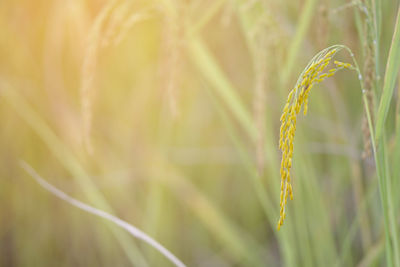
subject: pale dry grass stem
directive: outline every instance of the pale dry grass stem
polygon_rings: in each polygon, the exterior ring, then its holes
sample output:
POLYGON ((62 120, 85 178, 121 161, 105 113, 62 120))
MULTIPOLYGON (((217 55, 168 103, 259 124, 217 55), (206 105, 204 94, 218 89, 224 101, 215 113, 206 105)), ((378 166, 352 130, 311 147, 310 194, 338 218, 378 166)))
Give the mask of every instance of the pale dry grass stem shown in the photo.
POLYGON ((62 191, 58 189, 49 183, 38 174, 30 165, 23 161, 20 161, 20 166, 41 186, 46 190, 57 197, 78 208, 91 214, 99 217, 109 221, 121 228, 127 231, 129 234, 138 239, 141 240, 151 246, 158 251, 163 255, 177 267, 185 267, 186 265, 167 249, 162 245, 154 239, 136 227, 126 222, 111 214, 93 207, 73 198, 62 191))
POLYGON ((315 85, 334 75, 338 71, 345 68, 350 69, 354 68, 351 64, 338 61, 333 61, 334 67, 325 71, 327 67, 331 62, 336 53, 343 48, 340 46, 333 46, 323 50, 313 58, 300 76, 293 90, 290 91, 281 118, 281 125, 280 132, 279 147, 282 152, 282 156, 280 172, 281 178, 280 209, 280 216, 277 227, 278 231, 283 224, 286 215, 285 208, 287 203, 288 195, 293 200, 293 191, 290 171, 292 167, 293 149, 293 142, 296 129, 297 117, 302 106, 303 108, 304 115, 306 115, 308 107, 308 98, 311 88, 315 85))

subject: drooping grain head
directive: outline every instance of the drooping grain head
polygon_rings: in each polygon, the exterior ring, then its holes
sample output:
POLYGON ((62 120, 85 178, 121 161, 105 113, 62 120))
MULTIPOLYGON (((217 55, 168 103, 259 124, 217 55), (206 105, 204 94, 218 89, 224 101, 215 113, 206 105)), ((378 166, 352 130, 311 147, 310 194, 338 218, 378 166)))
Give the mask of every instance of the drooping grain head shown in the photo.
POLYGON ((334 75, 339 70, 346 68, 353 68, 352 64, 334 61, 334 67, 326 71, 325 70, 331 61, 333 57, 341 48, 341 47, 334 46, 321 51, 313 58, 300 76, 293 90, 290 91, 280 119, 281 123, 280 132, 279 147, 282 153, 282 157, 280 170, 281 180, 280 207, 280 216, 277 228, 279 229, 283 224, 285 217, 285 209, 288 196, 293 200, 293 191, 290 171, 292 166, 293 150, 293 144, 296 128, 297 117, 303 105, 304 116, 306 115, 308 107, 308 98, 311 88, 325 79, 334 75))

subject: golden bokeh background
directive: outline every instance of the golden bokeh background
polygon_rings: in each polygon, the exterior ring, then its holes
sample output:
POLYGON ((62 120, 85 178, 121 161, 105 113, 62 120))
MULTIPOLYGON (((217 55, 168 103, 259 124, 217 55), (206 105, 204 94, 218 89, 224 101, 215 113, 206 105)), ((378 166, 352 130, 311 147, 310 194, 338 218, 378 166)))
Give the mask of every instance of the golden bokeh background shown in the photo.
MULTIPOLYGON (((79 210, 40 187, 21 167, 21 161, 27 162, 48 182, 82 202, 111 213, 137 227, 156 239, 189 266, 380 266, 385 264, 383 221, 377 180, 372 155, 363 156, 363 106, 357 74, 353 71, 343 71, 312 89, 307 117, 299 115, 293 159, 294 199, 288 203, 284 225, 278 233, 280 179, 279 118, 287 96, 307 62, 320 50, 334 44, 350 46, 363 71, 368 58, 368 3, 376 1, 278 0, 69 0, 2 0, 0 8, 0 266, 172 266, 170 262, 150 246, 130 236, 110 223, 79 210)), ((380 9, 377 66, 383 76, 395 23, 398 0, 378 1, 380 9)), ((394 130, 396 110, 395 106, 389 110, 388 129, 394 130)), ((339 53, 338 58, 345 61, 349 59, 348 53, 339 53)), ((394 134, 387 139, 390 151, 394 140, 394 134)))

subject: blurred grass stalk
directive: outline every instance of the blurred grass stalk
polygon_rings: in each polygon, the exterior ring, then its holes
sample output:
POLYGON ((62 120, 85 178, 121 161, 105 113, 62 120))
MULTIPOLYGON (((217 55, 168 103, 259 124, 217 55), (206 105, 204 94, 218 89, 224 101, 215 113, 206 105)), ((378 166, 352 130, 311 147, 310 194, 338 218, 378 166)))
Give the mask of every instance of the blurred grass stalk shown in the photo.
MULTIPOLYGON (((381 86, 377 77, 380 77, 379 39, 380 33, 381 2, 373 0, 362 1, 358 2, 360 13, 365 13, 366 17, 365 30, 360 20, 360 16, 356 12, 356 24, 361 42, 364 56, 368 57, 370 54, 367 50, 373 46, 375 59, 375 72, 370 83, 374 83, 374 99, 368 99, 367 94, 370 92, 365 89, 372 89, 363 87, 363 100, 366 111, 376 167, 377 175, 384 218, 385 245, 386 261, 388 266, 400 266, 399 241, 396 210, 398 198, 394 196, 392 184, 399 184, 390 176, 389 159, 389 151, 387 147, 386 137, 385 122, 393 94, 394 88, 400 65, 400 57, 399 10, 397 17, 388 58, 386 62, 386 69, 382 92, 379 90, 381 86), (377 103, 380 97, 380 103, 377 111, 373 110, 374 106, 371 101, 377 103), (371 111, 375 115, 376 120, 375 127, 371 111)), ((364 77, 359 77, 365 79, 370 79, 368 69, 364 69, 364 77)), ((393 162, 399 162, 398 156, 395 150, 393 162)), ((395 134, 400 135, 396 129, 395 134)), ((376 257, 380 253, 374 253, 376 257)), ((399 145, 395 144, 395 149, 399 145)))
POLYGON ((301 13, 297 29, 294 37, 292 41, 289 49, 288 54, 284 67, 282 71, 281 82, 281 86, 286 87, 289 79, 291 78, 294 66, 302 44, 306 37, 307 32, 311 23, 313 16, 315 12, 315 8, 318 0, 307 0, 301 12, 301 13))
MULTIPOLYGON (((249 108, 241 98, 232 82, 219 65, 217 60, 200 36, 200 31, 221 9, 227 1, 219 0, 214 2, 205 14, 186 29, 187 46, 189 57, 210 86, 209 94, 237 151, 271 229, 275 229, 278 212, 278 173, 278 154, 276 150, 274 121, 272 108, 265 112, 265 143, 261 149, 265 153, 266 165, 269 175, 261 176, 256 167, 251 153, 247 146, 247 141, 256 143, 258 131, 249 108), (245 138, 241 134, 241 129, 245 134, 245 138)), ((335 247, 336 230, 331 223, 329 205, 319 182, 318 161, 314 162, 308 153, 296 154, 296 186, 299 193, 293 205, 293 218, 285 225, 285 231, 268 233, 276 236, 285 266, 322 266, 336 263, 353 265, 354 257, 350 246, 355 239, 357 227, 362 226, 362 213, 366 210, 373 199, 376 182, 371 183, 356 209, 357 213, 343 242, 343 247, 335 247)), ((386 69, 381 100, 378 111, 368 109, 370 104, 363 93, 363 102, 367 111, 376 164, 381 200, 384 213, 385 249, 388 266, 400 266, 397 220, 400 197, 395 190, 399 187, 400 153, 400 107, 397 111, 396 134, 392 162, 389 162, 390 150, 385 139, 385 122, 391 101, 400 63, 399 19, 398 15, 386 69), (375 127, 370 113, 377 114, 375 127), (392 178, 388 171, 394 172, 392 178)), ((253 266, 262 266, 265 259, 259 253, 264 247, 248 235, 213 204, 211 200, 191 183, 178 168, 169 162, 164 151, 153 151, 154 155, 154 165, 158 168, 152 175, 170 187, 181 202, 189 208, 229 255, 229 261, 236 263, 247 263, 253 266)), ((84 167, 66 145, 53 132, 43 119, 39 116, 18 91, 10 87, 1 89, 1 93, 15 110, 32 128, 74 178, 91 202, 105 210, 112 211, 104 197, 97 189, 84 167)), ((296 33, 289 46, 289 53, 284 63, 284 70, 279 72, 281 85, 280 92, 287 91, 286 84, 291 78, 300 49, 306 38, 316 5, 317 0, 307 0, 299 18, 299 23, 296 33)), ((149 264, 135 244, 123 234, 110 227, 134 266, 145 266, 149 264)), ((242 4, 248 2, 236 0, 229 3, 236 7, 243 34, 250 50, 257 44, 247 34, 253 30, 254 24, 248 22, 254 18, 254 14, 243 8, 242 4)), ((151 185, 153 190, 148 199, 149 206, 154 210, 154 218, 147 218, 146 222, 155 222, 148 227, 154 231, 158 229, 157 220, 161 215, 163 196, 157 180, 151 185)), ((370 0, 376 11, 373 17, 373 25, 376 36, 380 36, 380 0, 370 0)), ((373 252, 373 256, 364 258, 360 264, 371 262, 382 250, 383 239, 380 239, 367 250, 373 252)), ((166 12, 175 13, 177 1, 163 0, 166 12)), ((379 74, 379 62, 385 62, 379 59, 379 42, 376 38, 376 78, 379 74)), ((169 145, 168 129, 161 138, 159 145, 169 145)), ((249 53, 254 65, 260 59, 256 53, 249 53)), ((300 146, 308 139, 300 133, 298 137, 300 146)), ((377 80, 376 90, 380 88, 377 80)), ((261 11, 266 7, 258 6, 261 11)), ((308 150, 304 147, 299 152, 308 150)), ((164 131, 167 124, 161 127, 164 131)))
MULTIPOLYGON (((160 157, 158 160, 154 157, 155 166, 166 166, 160 169, 170 170, 167 173, 175 172, 169 175, 169 180, 162 179, 160 180, 172 187, 180 198, 178 192, 187 192, 191 197, 190 202, 186 197, 181 200, 187 203, 206 225, 226 247, 236 257, 236 261, 244 260, 254 266, 262 266, 261 260, 257 257, 257 246, 253 241, 249 240, 245 241, 239 231, 229 220, 225 219, 221 212, 215 209, 213 205, 206 198, 184 179, 178 177, 180 176, 160 157)), ((87 196, 95 205, 112 214, 112 209, 101 194, 78 161, 73 155, 58 139, 46 124, 26 102, 19 95, 16 90, 11 89, 7 85, 3 85, 1 93, 16 111, 35 131, 53 152, 75 179, 87 196)), ((110 228, 124 249, 124 250, 134 266, 149 266, 147 261, 131 239, 114 226, 110 224, 110 228)))
POLYGON ((145 242, 158 251, 162 254, 178 267, 185 267, 186 265, 162 245, 152 238, 134 226, 122 220, 117 217, 106 212, 95 208, 69 196, 62 191, 50 184, 37 173, 30 165, 21 160, 20 165, 38 184, 51 193, 57 197, 78 208, 88 213, 99 217, 109 221, 125 230, 135 237, 145 242))
MULTIPOLYGON (((367 114, 373 145, 382 202, 384 213, 387 261, 388 265, 400 266, 398 235, 395 208, 397 206, 396 201, 393 196, 388 164, 387 144, 383 136, 384 130, 384 123, 389 107, 394 88, 395 82, 398 72, 400 60, 399 55, 400 46, 398 29, 399 21, 398 15, 387 64, 382 95, 380 105, 378 110, 376 126, 374 128, 371 116, 373 110, 369 110, 370 105, 363 90, 363 99, 364 105, 367 110, 367 114), (374 132, 376 132, 376 137, 374 137, 374 132)), ((212 84, 214 88, 220 96, 227 104, 232 113, 233 113, 252 139, 254 139, 256 132, 254 124, 250 118, 249 113, 240 102, 238 97, 234 93, 232 87, 224 76, 206 50, 197 36, 191 43, 192 55, 195 60, 195 64, 197 64, 212 84)), ((292 44, 286 66, 282 76, 285 81, 290 75, 294 61, 300 44, 304 38, 305 32, 309 23, 310 13, 315 3, 312 1, 308 1, 300 23, 300 28, 296 35, 292 44)), ((380 4, 373 1, 373 6, 377 12, 372 17, 376 37, 379 36, 378 28, 379 30, 380 4)), ((379 65, 379 51, 375 51, 377 72, 379 65)), ((259 199, 263 202, 268 200, 261 193, 259 199)), ((375 49, 379 46, 376 38, 374 45, 375 49)))
MULTIPOLYGON (((397 205, 396 202, 397 198, 392 190, 396 189, 391 184, 399 184, 391 179, 389 164, 389 151, 387 147, 386 136, 386 128, 385 123, 399 71, 400 67, 400 8, 399 6, 394 31, 387 61, 385 75, 376 118, 376 124, 374 129, 370 116, 369 119, 370 129, 376 165, 384 216, 386 241, 386 257, 388 266, 400 266, 400 258, 399 235, 397 220, 398 213, 396 209, 397 205)), ((374 25, 378 25, 377 18, 379 15, 379 11, 373 17, 374 25)), ((375 37, 379 36, 378 28, 376 27, 375 37)), ((365 105, 368 106, 366 98, 364 96, 365 105)), ((380 5, 374 5, 375 8, 380 5)), ((395 143, 395 147, 399 146, 395 143)), ((377 72, 377 77, 380 75, 377 72)), ((394 133, 399 135, 399 132, 394 133)), ((375 4, 376 1, 371 2, 375 4)), ((399 158, 397 163, 400 162, 399 158)), ((378 42, 377 38, 375 41, 378 42)))
MULTIPOLYGON (((306 207, 300 203, 307 200, 299 199, 299 205, 296 205, 296 223, 288 223, 284 231, 277 236, 284 261, 286 266, 295 266, 302 261, 309 264, 313 261, 311 251, 314 250, 314 254, 325 255, 324 257, 318 257, 317 261, 320 265, 329 262, 334 262, 336 251, 333 240, 333 234, 330 230, 329 222, 326 215, 326 210, 323 205, 318 205, 312 209, 315 216, 323 214, 318 233, 314 238, 299 229, 306 229, 308 221, 304 216, 306 207), (302 253, 296 253, 296 237, 300 239, 302 244, 311 244, 300 246, 302 253), (322 244, 317 241, 321 238, 327 241, 322 244)), ((199 27, 191 32, 189 50, 191 51, 190 55, 194 63, 202 73, 218 96, 249 137, 252 142, 256 142, 257 129, 248 109, 240 100, 234 88, 200 38, 193 32, 199 32, 199 27)), ((275 153, 266 153, 268 167, 273 174, 269 176, 268 184, 271 189, 267 194, 265 187, 253 163, 252 158, 239 137, 235 128, 216 98, 217 106, 225 123, 228 132, 238 150, 244 164, 248 170, 254 189, 272 229, 276 226, 277 210, 271 203, 279 196, 274 189, 279 187, 276 178, 279 174, 277 159, 275 153)), ((308 26, 311 19, 315 1, 308 1, 307 7, 303 9, 300 19, 301 23, 291 49, 292 53, 287 60, 287 67, 290 73, 294 63, 296 53, 305 37, 308 26)), ((253 24, 250 17, 255 14, 247 14, 248 9, 241 8, 240 1, 235 1, 236 8, 239 12, 239 17, 247 43, 250 49, 254 49, 256 45, 252 39, 248 37, 248 33, 253 32, 253 24)), ((318 189, 315 175, 311 174, 313 167, 303 169, 303 175, 314 182, 309 181, 303 188, 309 189, 312 183, 312 194, 314 198, 322 200, 322 193, 318 189)), ((273 131, 268 131, 264 151, 270 151, 277 146, 274 140, 273 131)), ((271 123, 267 129, 273 129, 272 121, 267 112, 265 120, 271 123)), ((263 59, 252 53, 253 63, 263 59)), ((259 15, 266 15, 260 11, 259 15)), ((212 18, 208 14, 206 18, 212 18)), ((321 204, 324 201, 316 201, 321 204)), ((212 8, 213 13, 217 12, 212 8)), ((306 161, 302 160, 303 165, 306 161)))
MULTIPOLYGON (((391 185, 394 184, 389 172, 390 172, 388 165, 388 153, 379 149, 382 148, 386 148, 386 143, 384 134, 385 130, 384 122, 386 121, 387 114, 390 103, 393 96, 393 92, 400 68, 400 7, 399 7, 391 46, 387 62, 382 95, 380 105, 378 109, 377 123, 376 127, 377 133, 377 142, 378 150, 384 155, 379 155, 385 164, 385 182, 388 193, 387 198, 389 209, 390 228, 393 245, 395 266, 400 266, 400 260, 399 229, 397 221, 398 213, 395 202, 396 200, 394 192, 395 188, 391 185)), ((400 135, 400 131, 395 134, 400 135)), ((397 162, 400 162, 399 158, 397 162)), ((398 182, 394 183, 398 184, 398 182)))
MULTIPOLYGON (((5 97, 5 98, 10 105, 33 130, 42 140, 46 144, 49 149, 72 176, 88 198, 94 204, 107 212, 112 213, 112 209, 102 194, 91 179, 89 175, 76 157, 68 147, 64 145, 46 123, 26 101, 22 97, 14 87, 2 81, 0 94, 5 97)), ((148 263, 134 242, 122 231, 111 224, 107 224, 114 235, 122 247, 132 264, 142 266, 148 266, 148 263)))

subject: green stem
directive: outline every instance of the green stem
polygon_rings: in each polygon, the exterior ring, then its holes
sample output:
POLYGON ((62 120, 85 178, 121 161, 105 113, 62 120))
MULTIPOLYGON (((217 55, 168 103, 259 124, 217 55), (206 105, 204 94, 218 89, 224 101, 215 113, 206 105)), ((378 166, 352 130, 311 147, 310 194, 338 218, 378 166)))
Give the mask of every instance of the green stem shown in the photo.
POLYGON ((374 128, 372 121, 371 113, 367 97, 365 93, 366 92, 363 85, 361 72, 353 54, 348 47, 344 46, 344 47, 350 54, 354 63, 356 72, 357 70, 362 91, 362 96, 367 118, 370 135, 376 168, 377 175, 379 183, 379 188, 383 210, 384 218, 384 223, 387 266, 393 266, 393 255, 392 248, 390 231, 392 231, 395 251, 395 258, 396 266, 400 266, 398 258, 398 239, 395 221, 395 217, 393 211, 390 183, 388 183, 388 176, 385 168, 387 160, 385 150, 385 144, 382 136, 378 139, 379 149, 377 150, 374 128))
POLYGON ((367 99, 366 94, 363 93, 363 100, 367 116, 368 123, 372 145, 373 152, 376 166, 376 170, 378 178, 380 195, 383 209, 384 219, 385 242, 386 248, 386 252, 387 266, 393 266, 392 258, 393 258, 390 239, 389 224, 389 220, 387 194, 387 186, 385 176, 382 172, 381 165, 379 158, 376 147, 371 116, 367 99))

